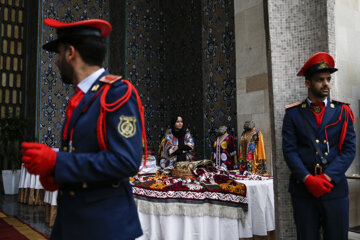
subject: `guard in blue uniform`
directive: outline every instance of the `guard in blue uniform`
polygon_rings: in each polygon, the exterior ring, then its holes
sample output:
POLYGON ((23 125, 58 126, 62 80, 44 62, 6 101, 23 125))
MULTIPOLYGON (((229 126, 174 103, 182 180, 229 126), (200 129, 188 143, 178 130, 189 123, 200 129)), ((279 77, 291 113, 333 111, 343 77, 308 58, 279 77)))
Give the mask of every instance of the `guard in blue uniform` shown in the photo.
POLYGON ((284 157, 291 172, 289 187, 291 195, 295 221, 297 229, 297 240, 312 240, 319 239, 321 231, 324 239, 329 240, 337 240, 348 239, 349 221, 349 198, 348 185, 345 175, 355 156, 356 146, 356 139, 353 125, 354 116, 348 104, 328 99, 331 83, 331 73, 338 71, 334 66, 334 60, 328 53, 320 52, 312 55, 299 72, 297 76, 305 76, 305 84, 308 89, 308 95, 307 100, 287 106, 283 124, 282 134, 283 140, 282 144, 284 157))
POLYGON ((110 75, 101 65, 105 57, 106 49, 105 37, 111 33, 111 26, 108 22, 97 19, 86 20, 72 23, 65 23, 52 19, 45 19, 44 24, 57 29, 58 39, 47 43, 42 47, 46 50, 59 53, 57 64, 60 70, 63 83, 71 83, 76 86, 77 92, 70 100, 67 109, 67 118, 64 125, 60 151, 56 152, 44 144, 27 142, 22 143, 23 161, 29 172, 35 174, 40 174, 40 179, 45 189, 54 191, 59 188, 57 215, 51 236, 52 240, 89 239, 105 240, 110 239, 134 239, 142 235, 142 232, 137 211, 128 179, 137 173, 141 164, 142 148, 142 137, 146 144, 143 109, 138 93, 134 87, 120 76, 110 75))

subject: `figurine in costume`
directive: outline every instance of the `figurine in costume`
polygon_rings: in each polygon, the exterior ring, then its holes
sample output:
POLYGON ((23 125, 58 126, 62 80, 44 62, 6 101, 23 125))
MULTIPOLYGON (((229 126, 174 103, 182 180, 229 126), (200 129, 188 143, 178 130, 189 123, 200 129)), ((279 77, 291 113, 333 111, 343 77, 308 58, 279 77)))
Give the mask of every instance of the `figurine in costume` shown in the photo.
POLYGON ((239 168, 241 173, 248 171, 252 173, 263 174, 267 174, 267 169, 264 144, 263 140, 263 136, 261 132, 255 128, 255 123, 252 121, 245 121, 243 128, 244 130, 240 138, 239 145, 239 157, 238 155, 239 163, 239 168))
POLYGON ((329 99, 329 93, 331 86, 331 74, 337 70, 332 56, 324 52, 318 52, 309 58, 297 75, 305 77, 305 85, 308 90, 308 97, 303 101, 286 106, 286 111, 283 122, 282 135, 283 139, 282 146, 285 160, 291 172, 289 186, 297 232, 297 240, 312 240, 319 239, 321 226, 324 240, 343 240, 348 239, 349 221, 349 196, 348 185, 345 174, 355 157, 356 147, 356 138, 353 125, 354 116, 349 104, 329 99))
POLYGON ((147 148, 144 124, 144 110, 137 92, 133 85, 127 80, 123 80, 121 76, 111 75, 101 66, 106 54, 106 37, 110 34, 112 27, 106 20, 93 19, 69 23, 65 23, 52 19, 45 19, 44 24, 56 29, 58 38, 45 44, 43 47, 46 51, 58 53, 58 65, 63 83, 76 85, 76 94, 69 100, 66 112, 66 118, 63 128, 60 151, 56 152, 44 144, 29 142, 22 143, 23 163, 30 173, 40 175, 40 180, 45 189, 51 191, 59 189, 57 203, 57 214, 50 238, 54 240, 84 239, 134 239, 142 235, 141 227, 132 193, 132 189, 128 179, 137 173, 141 162, 142 150, 142 138, 145 146, 145 156, 147 148))
POLYGON ((236 163, 236 154, 234 137, 233 136, 228 134, 226 126, 220 126, 216 131, 218 136, 213 144, 212 159, 215 163, 217 166, 221 166, 228 170, 233 170, 236 163))
POLYGON ((157 165, 163 166, 163 168, 166 166, 164 165, 166 161, 165 157, 164 156, 164 151, 166 143, 166 137, 171 131, 171 129, 167 129, 165 132, 164 136, 161 141, 159 145, 157 157, 157 165))
POLYGON ((162 167, 174 166, 175 162, 188 161, 194 161, 194 152, 193 154, 194 146, 194 141, 189 131, 184 129, 183 119, 181 116, 177 116, 171 119, 171 131, 169 131, 165 138, 164 157, 166 160, 162 167))

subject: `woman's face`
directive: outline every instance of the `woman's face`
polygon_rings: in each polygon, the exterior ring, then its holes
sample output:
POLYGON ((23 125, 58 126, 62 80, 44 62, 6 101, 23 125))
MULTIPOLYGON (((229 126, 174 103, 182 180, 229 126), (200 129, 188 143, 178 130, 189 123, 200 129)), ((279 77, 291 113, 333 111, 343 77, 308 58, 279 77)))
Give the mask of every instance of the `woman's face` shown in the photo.
POLYGON ((181 130, 183 126, 183 121, 182 117, 178 117, 176 122, 175 123, 175 129, 177 130, 181 130))

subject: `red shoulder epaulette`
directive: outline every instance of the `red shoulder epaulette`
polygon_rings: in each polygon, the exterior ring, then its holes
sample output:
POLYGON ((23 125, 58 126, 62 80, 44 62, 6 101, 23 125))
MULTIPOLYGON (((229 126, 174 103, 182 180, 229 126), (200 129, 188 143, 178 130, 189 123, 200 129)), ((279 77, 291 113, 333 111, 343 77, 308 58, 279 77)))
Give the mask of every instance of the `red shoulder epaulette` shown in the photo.
POLYGON ((350 103, 340 101, 332 99, 331 101, 334 102, 340 103, 348 105, 350 105, 350 103))
POLYGON ((135 94, 139 113, 140 114, 141 124, 142 131, 141 132, 142 140, 144 144, 145 160, 143 166, 139 169, 140 173, 146 164, 147 156, 148 156, 147 151, 147 141, 145 127, 144 108, 141 102, 140 96, 135 88, 129 81, 124 79, 123 83, 127 85, 127 89, 124 95, 116 100, 115 102, 109 103, 106 102, 106 96, 108 92, 111 87, 111 84, 118 80, 122 78, 121 76, 112 75, 108 75, 101 78, 100 81, 104 82, 109 84, 103 86, 103 91, 100 97, 100 113, 97 122, 97 137, 99 146, 101 150, 107 151, 109 145, 107 141, 106 124, 106 112, 112 112, 118 109, 126 103, 130 98, 133 92, 135 94))
POLYGON ((288 109, 293 107, 298 106, 303 103, 300 101, 292 104, 290 104, 285 106, 285 109, 288 109))
POLYGON ((111 84, 117 81, 118 80, 122 79, 122 76, 109 74, 109 75, 103 77, 98 81, 106 83, 111 84))

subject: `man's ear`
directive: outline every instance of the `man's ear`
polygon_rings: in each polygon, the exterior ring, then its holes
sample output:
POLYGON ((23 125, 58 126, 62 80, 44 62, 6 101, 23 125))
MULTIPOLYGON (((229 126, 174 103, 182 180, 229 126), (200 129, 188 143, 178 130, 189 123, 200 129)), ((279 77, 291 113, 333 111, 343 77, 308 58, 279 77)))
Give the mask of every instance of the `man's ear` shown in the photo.
POLYGON ((310 80, 306 79, 305 82, 305 86, 309 89, 311 85, 310 80))
POLYGON ((66 53, 67 58, 69 61, 74 59, 75 57, 75 53, 76 55, 75 51, 76 51, 74 47, 75 46, 69 45, 67 48, 66 52, 67 54, 66 53))

